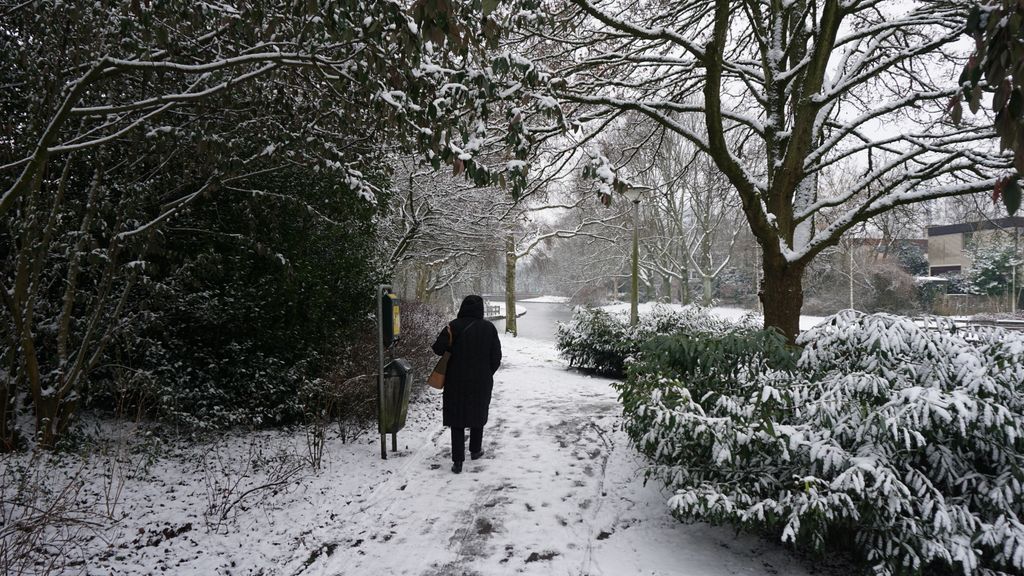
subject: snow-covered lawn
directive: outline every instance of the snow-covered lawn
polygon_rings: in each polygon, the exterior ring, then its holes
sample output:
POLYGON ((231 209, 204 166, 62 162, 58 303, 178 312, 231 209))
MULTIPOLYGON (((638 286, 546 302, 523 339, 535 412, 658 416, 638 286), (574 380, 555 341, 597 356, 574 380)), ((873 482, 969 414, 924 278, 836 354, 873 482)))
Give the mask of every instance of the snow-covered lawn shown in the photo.
MULTIPOLYGON (((807 569, 774 543, 701 524, 685 525, 670 517, 656 481, 643 486, 643 464, 620 429, 620 410, 609 381, 567 370, 549 342, 503 337, 505 360, 497 375, 490 422, 485 433, 485 457, 467 463, 461 476, 450 473, 448 430, 441 428, 439 395, 432 393, 411 408, 409 425, 399 435, 399 451, 384 461, 379 458, 379 436, 365 434, 345 445, 330 431, 321 473, 304 467, 297 482, 285 488, 259 490, 238 500, 219 526, 207 522, 206 509, 231 500, 263 482, 274 461, 299 462, 306 449, 303 431, 234 436, 214 444, 183 446, 162 455, 143 475, 124 484, 118 513, 126 517, 84 544, 88 574, 171 574, 357 575, 473 575, 524 574, 711 576, 726 575, 808 574, 807 569), (240 474, 254 449, 263 467, 240 474), (223 491, 241 477, 229 498, 223 491)), ((89 490, 102 495, 104 479, 91 476, 89 490)))
MULTIPOLYGON (((755 311, 732 307, 714 307, 710 309, 712 314, 721 318, 731 320, 736 320, 748 314, 752 314, 758 318, 763 318, 755 311)), ((642 314, 649 312, 656 307, 664 307, 672 309, 681 309, 684 305, 676 304, 672 304, 652 303, 648 302, 638 304, 638 312, 642 314)), ((817 316, 801 315, 800 320, 800 330, 806 330, 813 327, 828 317, 817 316)), ((600 308, 616 313, 625 314, 629 315, 630 305, 628 302, 624 303, 617 303, 604 306, 600 308)))

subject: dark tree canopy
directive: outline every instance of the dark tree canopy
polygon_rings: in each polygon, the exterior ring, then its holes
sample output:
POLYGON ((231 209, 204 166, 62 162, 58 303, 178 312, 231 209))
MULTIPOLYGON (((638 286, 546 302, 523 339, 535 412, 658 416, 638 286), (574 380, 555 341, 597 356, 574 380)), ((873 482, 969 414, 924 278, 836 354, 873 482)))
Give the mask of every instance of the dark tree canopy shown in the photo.
POLYGON ((1021 189, 1018 175, 1024 171, 1024 4, 1015 0, 988 0, 973 7, 967 20, 965 32, 975 40, 976 46, 960 77, 962 92, 951 100, 952 117, 958 124, 962 118, 962 101, 966 100, 971 111, 976 114, 981 108, 983 94, 991 93, 991 107, 995 115, 994 123, 1002 149, 1013 150, 1015 173, 1002 178, 996 184, 993 191, 993 201, 1001 200, 1012 217, 1021 205, 1021 189))

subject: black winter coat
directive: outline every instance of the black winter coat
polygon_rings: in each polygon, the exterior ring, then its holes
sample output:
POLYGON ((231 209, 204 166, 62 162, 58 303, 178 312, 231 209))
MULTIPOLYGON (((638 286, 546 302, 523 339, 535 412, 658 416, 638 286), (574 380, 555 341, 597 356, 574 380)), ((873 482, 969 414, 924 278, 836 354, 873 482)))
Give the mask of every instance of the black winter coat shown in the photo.
MULTIPOLYGON (((487 422, 493 386, 493 374, 499 367, 502 355, 500 342, 495 326, 483 318, 483 300, 478 296, 468 296, 463 302, 457 318, 448 325, 452 328, 453 339, 443 392, 443 425, 454 427, 483 427, 487 422)), ((448 333, 447 327, 441 331, 432 347, 435 354, 442 355, 448 348, 448 333)))

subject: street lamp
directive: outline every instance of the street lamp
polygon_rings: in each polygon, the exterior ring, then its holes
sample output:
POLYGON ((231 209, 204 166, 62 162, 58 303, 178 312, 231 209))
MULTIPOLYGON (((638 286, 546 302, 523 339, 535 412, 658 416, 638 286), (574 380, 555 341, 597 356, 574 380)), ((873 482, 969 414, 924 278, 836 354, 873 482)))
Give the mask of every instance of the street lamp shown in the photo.
POLYGON ((621 193, 625 198, 633 203, 633 229, 631 291, 630 322, 630 326, 635 326, 638 321, 638 259, 639 255, 638 246, 638 209, 643 192, 651 189, 649 186, 627 185, 621 193))

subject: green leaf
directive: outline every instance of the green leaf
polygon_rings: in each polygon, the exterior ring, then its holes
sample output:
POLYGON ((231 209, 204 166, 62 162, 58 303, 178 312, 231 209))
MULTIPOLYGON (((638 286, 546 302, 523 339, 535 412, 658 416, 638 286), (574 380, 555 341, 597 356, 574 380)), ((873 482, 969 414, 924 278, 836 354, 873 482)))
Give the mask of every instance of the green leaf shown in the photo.
POLYGON ((1010 98, 1012 93, 1014 93, 1013 89, 1009 80, 1005 79, 1000 83, 993 96, 993 104, 992 109, 997 111, 1002 109, 1010 98))
POLYGON ((975 4, 971 9, 966 24, 965 33, 969 35, 981 30, 980 29, 980 21, 981 11, 979 5, 975 4))
POLYGON ((482 0, 482 12, 484 16, 487 16, 497 8, 499 4, 499 0, 482 0))
POLYGON ((1007 184, 1002 191, 1002 200, 1010 216, 1014 216, 1020 207, 1021 203, 1021 197, 1022 191, 1017 178, 1012 178, 1007 184))
POLYGON ((1002 110, 996 116, 994 123, 997 133, 1000 137, 1000 142, 1001 150, 1011 149, 1016 138, 1017 130, 1017 124, 1006 110, 1002 110))
POLYGON ((982 86, 976 81, 972 82, 973 87, 970 92, 968 98, 968 104, 969 108, 973 114, 977 114, 980 108, 980 102, 982 94, 982 86))

